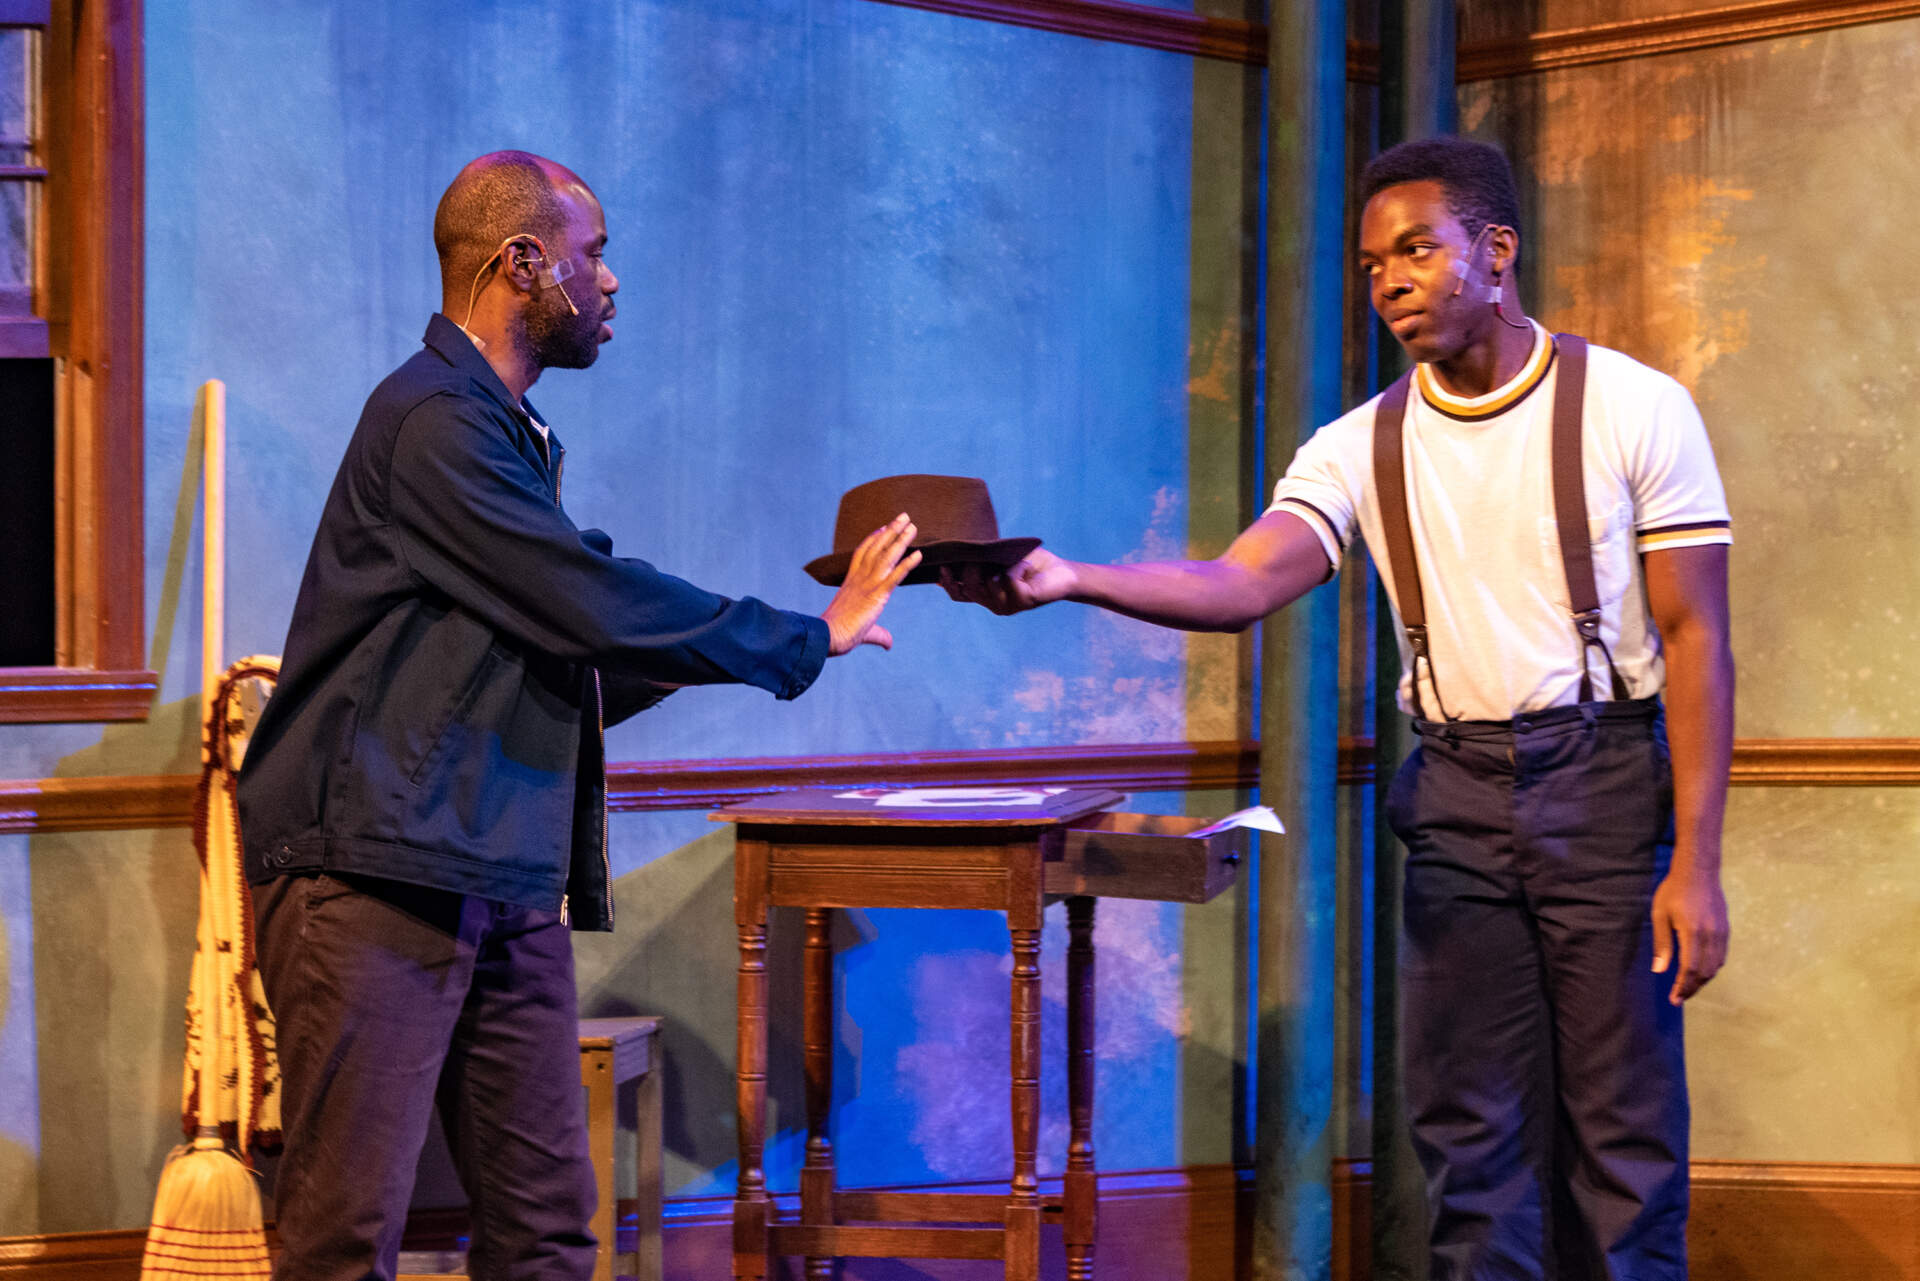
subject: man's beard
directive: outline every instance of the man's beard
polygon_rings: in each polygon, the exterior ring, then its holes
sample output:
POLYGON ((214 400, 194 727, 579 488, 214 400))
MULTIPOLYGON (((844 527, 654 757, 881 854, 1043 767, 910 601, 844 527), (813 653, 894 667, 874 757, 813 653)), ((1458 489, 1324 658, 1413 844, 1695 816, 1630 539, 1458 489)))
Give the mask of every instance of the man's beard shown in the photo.
POLYGON ((557 286, 549 286, 541 291, 539 303, 527 311, 526 318, 527 341, 538 367, 583 369, 592 365, 598 357, 601 314, 598 309, 582 309, 577 317, 569 309, 557 286))

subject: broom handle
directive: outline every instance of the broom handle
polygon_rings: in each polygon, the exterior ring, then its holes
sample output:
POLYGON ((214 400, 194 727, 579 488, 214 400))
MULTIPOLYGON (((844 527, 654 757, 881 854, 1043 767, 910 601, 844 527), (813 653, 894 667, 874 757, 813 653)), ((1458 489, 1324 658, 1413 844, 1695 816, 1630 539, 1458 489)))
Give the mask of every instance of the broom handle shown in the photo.
POLYGON ((203 429, 204 526, 203 539, 202 678, 202 724, 213 709, 213 699, 224 667, 225 471, 225 385, 219 380, 209 380, 201 386, 199 398, 203 429))
MULTIPOLYGON (((209 380, 200 387, 196 405, 202 433, 203 525, 202 634, 200 719, 203 736, 212 714, 221 672, 224 636, 225 430, 225 386, 220 380, 209 380)), ((198 1091, 202 1129, 194 1146, 209 1146, 204 1123, 208 1117, 216 1117, 224 1033, 222 1016, 224 1000, 217 981, 217 967, 210 949, 204 960, 205 972, 200 986, 202 1047, 198 1091)), ((202 851, 208 860, 202 876, 202 896, 217 901, 217 879, 212 850, 202 851)), ((215 901, 208 901, 201 911, 217 910, 215 901)), ((202 763, 205 769, 217 763, 202 763)))

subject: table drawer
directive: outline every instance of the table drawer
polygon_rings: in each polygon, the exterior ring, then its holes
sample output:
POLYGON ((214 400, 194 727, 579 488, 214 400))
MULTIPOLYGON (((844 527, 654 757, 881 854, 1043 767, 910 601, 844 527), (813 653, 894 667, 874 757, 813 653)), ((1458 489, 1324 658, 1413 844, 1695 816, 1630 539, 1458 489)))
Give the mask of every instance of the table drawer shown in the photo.
POLYGON ((1207 902, 1235 881, 1239 864, 1250 851, 1249 829, 1237 827, 1207 835, 1195 835, 1213 822, 1206 818, 1105 812, 1084 817, 1044 835, 1043 892, 1056 896, 1086 895, 1197 903, 1207 902))

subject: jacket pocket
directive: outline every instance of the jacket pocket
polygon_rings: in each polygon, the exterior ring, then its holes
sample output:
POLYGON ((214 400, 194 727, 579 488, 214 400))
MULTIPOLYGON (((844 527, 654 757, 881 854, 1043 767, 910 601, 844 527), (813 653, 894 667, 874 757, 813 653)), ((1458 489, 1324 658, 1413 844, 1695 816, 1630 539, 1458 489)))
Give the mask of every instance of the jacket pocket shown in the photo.
POLYGON ((490 644, 457 699, 450 703, 434 728, 429 748, 410 772, 408 782, 416 787, 431 771, 446 751, 450 731, 466 720, 476 700, 501 659, 497 649, 490 644))

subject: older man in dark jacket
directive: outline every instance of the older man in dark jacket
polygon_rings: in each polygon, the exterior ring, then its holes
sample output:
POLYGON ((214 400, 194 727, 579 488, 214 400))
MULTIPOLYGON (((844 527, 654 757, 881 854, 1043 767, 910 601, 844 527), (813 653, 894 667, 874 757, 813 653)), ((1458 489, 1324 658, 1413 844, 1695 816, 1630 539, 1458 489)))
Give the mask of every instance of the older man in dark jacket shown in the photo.
POLYGON ((248 876, 258 889, 259 962, 279 1023, 286 1149, 277 1191, 282 1279, 392 1277, 417 1157, 436 1101, 475 1215, 468 1269, 473 1277, 588 1277, 595 1244, 586 1226, 595 1204, 574 1055, 576 1008, 569 929, 612 929, 602 731, 682 685, 743 682, 790 700, 812 684, 827 657, 892 639, 876 620, 892 589, 918 561, 904 514, 864 542, 844 586, 820 618, 712 594, 638 560, 615 557, 606 534, 574 527, 559 503, 564 449, 524 396, 543 368, 589 366, 611 334, 617 280, 605 264, 606 227, 597 199, 573 173, 535 156, 505 151, 467 165, 443 197, 434 223, 444 296, 420 350, 370 396, 325 506, 292 618, 279 687, 255 732, 238 788, 248 876))

